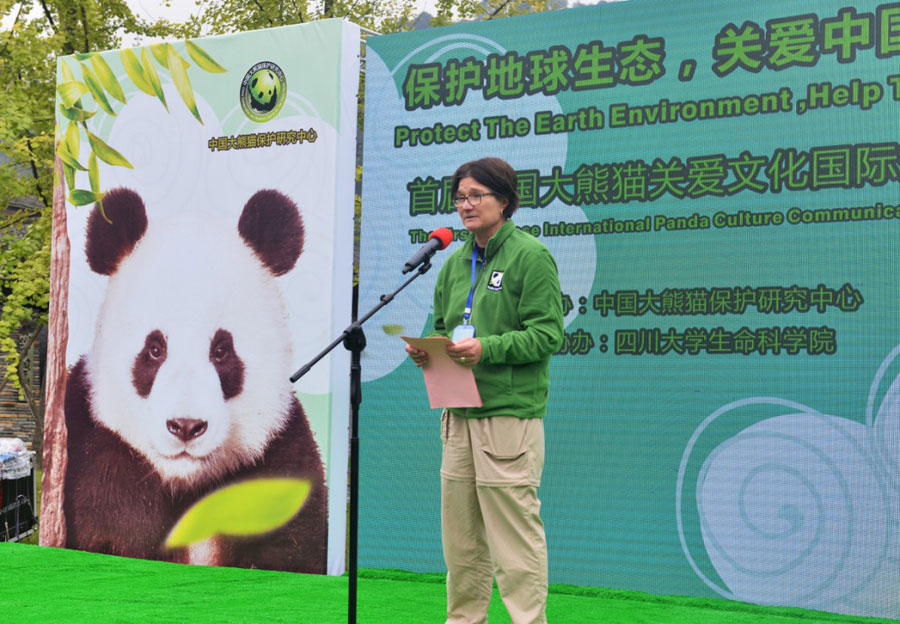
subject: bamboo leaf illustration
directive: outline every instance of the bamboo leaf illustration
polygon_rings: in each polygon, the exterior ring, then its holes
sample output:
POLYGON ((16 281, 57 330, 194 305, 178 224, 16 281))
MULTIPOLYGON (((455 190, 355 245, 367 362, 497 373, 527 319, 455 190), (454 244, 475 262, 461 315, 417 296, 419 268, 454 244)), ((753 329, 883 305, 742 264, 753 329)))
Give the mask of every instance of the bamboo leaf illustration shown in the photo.
POLYGON ((65 138, 66 148, 69 154, 76 158, 77 158, 80 153, 80 134, 78 126, 76 122, 70 121, 66 129, 65 138))
POLYGON ((87 169, 78 162, 77 158, 70 153, 65 140, 58 142, 56 152, 62 162, 76 170, 84 171, 87 169))
POLYGON ((116 99, 124 104, 128 103, 127 102, 121 87, 113 72, 101 55, 95 54, 90 59, 94 72, 100 83, 106 90, 111 95, 116 99))
POLYGON ((151 57, 146 46, 141 50, 141 58, 145 77, 146 77, 154 92, 163 104, 168 112, 168 109, 158 74, 155 68, 151 57))
POLYGON ((90 68, 82 63, 81 66, 82 72, 82 76, 97 104, 108 114, 114 116, 116 115, 104 93, 97 78, 90 69, 90 68))
POLYGON ((310 481, 288 478, 269 478, 251 480, 224 487, 202 499, 186 512, 171 531, 165 543, 167 548, 183 547, 218 535, 245 536, 262 534, 275 529, 290 521, 301 509, 309 494, 311 487, 310 481))
POLYGON ((89 58, 95 54, 92 52, 85 52, 83 53, 77 53, 75 54, 75 58, 79 61, 83 61, 88 59, 89 58))
POLYGON ((152 96, 158 95, 150 83, 146 78, 139 59, 132 49, 124 49, 120 51, 120 56, 124 69, 134 85, 139 89, 145 93, 152 96))
POLYGON ((69 202, 76 206, 81 206, 90 204, 98 201, 98 195, 92 191, 81 189, 74 189, 69 193, 68 200, 69 202))
POLYGON ((205 71, 212 73, 224 73, 228 70, 218 64, 215 60, 198 45, 190 40, 185 40, 185 45, 190 56, 198 66, 205 71))
MULTIPOLYGON (((159 43, 157 44, 151 44, 150 48, 153 55, 159 63, 161 65, 167 69, 171 70, 168 59, 169 51, 172 47, 171 44, 165 43, 159 43)), ((179 56, 178 59, 185 70, 189 67, 189 63, 179 56)))
POLYGON ((69 108, 60 103, 59 109, 63 116, 72 121, 79 122, 85 121, 96 114, 95 111, 86 111, 78 106, 76 106, 69 108))
POLYGON ((159 64, 168 69, 167 48, 168 44, 164 43, 160 43, 158 44, 151 44, 150 47, 152 54, 159 64))
POLYGON ((72 80, 61 83, 57 86, 57 90, 64 105, 69 108, 74 107, 81 97, 91 92, 87 85, 78 81, 72 80))
POLYGON ((96 204, 99 209, 100 213, 102 217, 107 223, 111 224, 114 222, 105 214, 105 210, 102 203, 103 197, 105 196, 105 192, 100 194, 98 194, 96 204))
POLYGON ((87 135, 94 154, 96 154, 98 158, 111 165, 118 166, 123 166, 133 170, 132 165, 124 156, 101 140, 100 138, 88 131, 87 135))
POLYGON ((96 154, 92 152, 89 158, 89 163, 88 167, 90 184, 91 190, 95 193, 100 193, 99 182, 99 168, 96 154))
POLYGON ((74 168, 64 162, 63 161, 62 166, 66 183, 66 187, 70 189, 74 188, 75 180, 75 172, 74 168))
POLYGON ((60 62, 60 68, 63 80, 63 82, 70 82, 75 81, 74 75, 71 69, 65 61, 60 62))
POLYGON ((178 55, 173 46, 168 45, 168 64, 172 78, 179 93, 188 108, 197 120, 203 125, 203 122, 198 111, 191 85, 184 67, 181 63, 181 59, 178 55))

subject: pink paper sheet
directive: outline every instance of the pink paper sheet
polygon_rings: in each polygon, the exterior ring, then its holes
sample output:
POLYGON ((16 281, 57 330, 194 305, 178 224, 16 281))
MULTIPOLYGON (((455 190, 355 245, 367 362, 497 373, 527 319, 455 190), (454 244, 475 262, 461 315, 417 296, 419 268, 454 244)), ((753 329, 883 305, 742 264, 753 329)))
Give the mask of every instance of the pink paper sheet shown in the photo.
POLYGON ((462 366, 452 361, 447 354, 445 348, 452 342, 445 337, 419 338, 400 336, 405 342, 428 353, 429 357, 428 363, 422 368, 431 408, 454 407, 452 408, 481 407, 482 403, 471 368, 462 366))

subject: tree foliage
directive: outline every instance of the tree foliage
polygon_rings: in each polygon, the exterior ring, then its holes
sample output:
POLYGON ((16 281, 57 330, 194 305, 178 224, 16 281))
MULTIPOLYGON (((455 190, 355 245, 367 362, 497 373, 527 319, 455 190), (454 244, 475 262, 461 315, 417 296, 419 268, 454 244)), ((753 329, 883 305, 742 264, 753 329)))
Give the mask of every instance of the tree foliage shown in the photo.
MULTIPOLYGON (((203 3, 200 11, 183 23, 177 24, 162 20, 149 27, 148 33, 154 36, 184 38, 223 34, 303 23, 333 17, 346 19, 370 31, 386 34, 410 30, 417 17, 418 7, 416 0, 329 0, 317 1, 295 0, 210 0, 203 3)), ((547 10, 559 5, 561 0, 435 0, 436 13, 431 20, 431 26, 442 26, 461 21, 488 20, 547 10)), ((170 6, 174 0, 166 0, 163 4, 170 6)))
POLYGON ((558 6, 561 2, 550 0, 436 0, 436 7, 437 13, 431 22, 433 26, 443 26, 459 21, 473 21, 499 19, 528 13, 548 11, 558 6))
MULTIPOLYGON (((391 33, 410 29, 416 16, 416 0, 326 0, 322 2, 299 0, 210 0, 203 3, 199 12, 184 22, 177 24, 162 20, 152 26, 151 32, 154 36, 184 38, 231 33, 304 23, 333 17, 346 19, 367 29, 382 33, 391 33)), ((166 0, 165 5, 171 5, 172 0, 166 0)))

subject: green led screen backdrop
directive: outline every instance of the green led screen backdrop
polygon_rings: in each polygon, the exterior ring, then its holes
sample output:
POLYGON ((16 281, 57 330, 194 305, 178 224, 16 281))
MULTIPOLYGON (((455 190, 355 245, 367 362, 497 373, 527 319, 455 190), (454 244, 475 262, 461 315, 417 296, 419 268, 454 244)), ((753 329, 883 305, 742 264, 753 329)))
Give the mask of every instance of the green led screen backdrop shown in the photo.
MULTIPOLYGON (((461 162, 488 155, 503 157, 518 171, 522 203, 513 220, 548 245, 559 265, 566 326, 565 343, 551 363, 551 398, 546 420, 547 460, 540 494, 550 547, 550 581, 788 605, 873 616, 900 617, 900 292, 900 3, 633 1, 369 38, 366 57, 366 111, 360 273, 362 311, 401 283, 400 267, 436 227, 446 226, 465 237, 448 192, 452 173, 461 162)), ((436 255, 433 267, 367 325, 361 429, 360 565, 441 572, 439 504, 439 412, 429 409, 421 373, 406 357, 399 336, 430 332, 432 289, 442 261, 459 243, 436 255)))

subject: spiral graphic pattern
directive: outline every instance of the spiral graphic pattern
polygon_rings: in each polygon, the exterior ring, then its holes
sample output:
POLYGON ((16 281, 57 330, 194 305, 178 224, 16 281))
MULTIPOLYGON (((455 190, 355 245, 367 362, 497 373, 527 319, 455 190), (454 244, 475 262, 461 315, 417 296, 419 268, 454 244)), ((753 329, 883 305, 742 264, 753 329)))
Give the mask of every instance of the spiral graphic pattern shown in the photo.
MULTIPOLYGON (((797 412, 765 419, 719 444, 703 461, 695 490, 702 540, 709 559, 726 588, 702 575, 682 542, 696 572, 722 596, 756 603, 789 605, 843 612, 895 615, 896 606, 873 593, 891 574, 896 546, 888 513, 889 501, 869 445, 867 428, 859 423, 798 406, 797 412)), ((768 399, 750 399, 721 409, 716 415, 756 402, 771 403, 768 399)))
POLYGON ((895 522, 900 522, 900 374, 895 378, 883 396, 876 416, 874 412, 874 406, 882 382, 887 375, 888 370, 900 354, 900 346, 897 346, 885 360, 874 379, 870 393, 867 411, 867 424, 869 428, 870 442, 882 473, 888 485, 892 514, 895 522))

